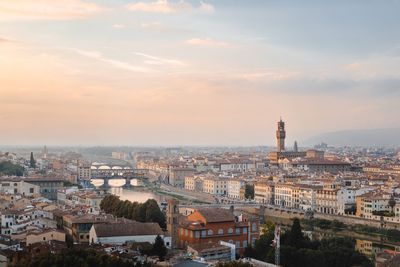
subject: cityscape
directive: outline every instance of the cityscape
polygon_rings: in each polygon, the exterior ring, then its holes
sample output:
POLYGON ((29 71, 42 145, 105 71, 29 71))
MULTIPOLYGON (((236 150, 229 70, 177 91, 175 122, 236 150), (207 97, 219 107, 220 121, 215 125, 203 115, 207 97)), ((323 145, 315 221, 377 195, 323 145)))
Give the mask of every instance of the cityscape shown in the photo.
POLYGON ((400 261, 400 38, 397 29, 400 24, 400 1, 323 1, 131 0, 0 0, 0 267, 127 267, 162 266, 191 267, 400 267, 400 261))

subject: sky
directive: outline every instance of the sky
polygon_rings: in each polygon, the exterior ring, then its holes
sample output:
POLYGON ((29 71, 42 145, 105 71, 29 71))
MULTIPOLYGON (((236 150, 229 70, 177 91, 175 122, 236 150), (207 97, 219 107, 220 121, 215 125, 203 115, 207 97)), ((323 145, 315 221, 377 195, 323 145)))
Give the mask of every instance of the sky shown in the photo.
POLYGON ((276 123, 281 116, 286 121, 288 142, 300 141, 321 133, 349 129, 400 128, 400 0, 287 1, 283 0, 140 0, 0 0, 0 145, 271 145, 275 143, 276 123))

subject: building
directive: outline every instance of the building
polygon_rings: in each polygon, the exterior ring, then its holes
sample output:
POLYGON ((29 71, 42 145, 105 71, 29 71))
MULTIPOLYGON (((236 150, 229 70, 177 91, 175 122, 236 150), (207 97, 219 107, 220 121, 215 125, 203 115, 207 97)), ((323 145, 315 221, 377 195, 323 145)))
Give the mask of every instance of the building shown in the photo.
POLYGON ((172 166, 169 170, 169 183, 174 186, 177 187, 181 188, 185 188, 184 181, 185 183, 185 177, 192 176, 194 175, 195 170, 191 168, 173 167, 172 166))
POLYGON ((297 208, 307 211, 315 211, 317 207, 317 193, 319 189, 322 189, 322 186, 305 185, 301 184, 303 185, 299 185, 299 207, 297 208))
POLYGON ((235 217, 231 210, 219 208, 207 208, 195 210, 192 214, 187 216, 185 221, 180 222, 179 229, 179 248, 186 248, 191 245, 198 244, 219 243, 221 240, 235 245, 236 250, 239 254, 243 254, 245 248, 259 237, 259 222, 258 218, 253 218, 235 217))
POLYGON ((65 233, 62 231, 54 229, 47 229, 42 231, 38 230, 29 231, 26 235, 26 245, 29 246, 33 244, 38 243, 52 241, 56 241, 65 242, 65 233))
POLYGON ((206 194, 207 193, 214 195, 227 195, 228 189, 228 181, 226 178, 214 177, 208 177, 204 179, 203 186, 203 190, 206 194))
MULTIPOLYGON (((110 223, 117 220, 111 215, 99 215, 85 214, 83 215, 64 215, 62 224, 64 229, 68 235, 72 236, 74 242, 81 243, 89 243, 90 237, 89 231, 95 223, 96 224, 110 223)), ((124 222, 125 219, 120 219, 119 218, 120 222, 124 222)))
MULTIPOLYGON (((277 150, 273 151, 268 154, 268 158, 271 164, 276 165, 281 161, 285 159, 291 161, 294 159, 306 159, 304 158, 323 161, 324 159, 324 151, 320 151, 318 150, 312 149, 305 151, 298 151, 298 146, 296 141, 292 151, 285 151, 285 139, 286 135, 285 124, 282 119, 277 123, 276 138, 277 146, 277 150)), ((342 168, 348 171, 347 165, 344 167, 343 165, 339 166, 335 166, 336 162, 328 162, 330 166, 324 166, 328 170, 335 168, 338 169, 342 168)), ((313 166, 312 168, 317 168, 317 166, 313 166)), ((318 167, 322 169, 319 165, 318 167)))
POLYGON ((187 252, 191 254, 193 256, 192 257, 205 259, 203 260, 206 261, 231 261, 231 248, 228 246, 223 245, 218 243, 214 243, 210 242, 212 243, 199 243, 189 244, 187 247, 187 252))
POLYGON ((338 193, 339 189, 337 185, 332 183, 328 183, 330 184, 325 184, 322 189, 317 190, 317 211, 321 213, 332 214, 339 214, 340 209, 339 204, 338 197, 338 193))
POLYGON ((23 209, 13 209, 5 210, 1 211, 0 220, 1 218, 1 234, 6 235, 19 234, 24 232, 32 227, 36 228, 40 228, 53 227, 53 221, 48 218, 46 218, 43 211, 37 209, 32 206, 28 206, 23 209))
POLYGON ((85 165, 78 166, 78 180, 83 180, 90 181, 92 177, 91 174, 92 169, 90 164, 83 164, 85 165))
POLYGON ((169 199, 168 202, 167 210, 166 214, 167 224, 167 230, 169 234, 171 237, 171 248, 174 248, 173 249, 178 247, 178 235, 179 215, 179 210, 178 206, 179 202, 178 201, 174 199, 169 199))
POLYGON ((166 240, 164 234, 158 223, 145 223, 133 221, 125 222, 116 222, 100 224, 93 224, 90 230, 89 235, 89 239, 91 244, 102 244, 121 245, 130 242, 147 242, 153 244, 158 234, 162 239, 163 237, 166 246, 170 248, 171 241, 169 236, 166 240))
POLYGON ((276 183, 275 186, 275 190, 274 201, 275 205, 283 207, 292 208, 299 208, 300 201, 299 196, 299 187, 292 184, 284 183, 276 183))
POLYGON ((229 198, 238 199, 240 199, 240 190, 245 184, 243 180, 235 179, 230 179, 227 181, 228 185, 228 189, 227 194, 229 198))
POLYGON ((274 205, 275 185, 274 183, 270 183, 265 181, 261 182, 259 182, 255 183, 254 188, 254 194, 255 200, 257 203, 274 205))
POLYGON ((25 181, 31 184, 36 185, 40 187, 40 193, 42 196, 51 200, 56 200, 57 198, 57 191, 64 188, 64 184, 65 180, 61 178, 53 177, 42 177, 40 178, 26 178, 25 181))
POLYGON ((30 183, 23 181, 25 180, 10 179, 8 180, 2 180, 0 183, 0 192, 5 193, 12 194, 16 194, 24 196, 36 196, 40 194, 40 186, 30 183))
POLYGON ((199 192, 203 192, 203 177, 197 176, 189 176, 185 177, 185 189, 188 190, 199 192))
POLYGON ((218 171, 225 172, 245 172, 254 171, 256 168, 256 163, 253 161, 246 158, 232 158, 232 159, 220 161, 218 164, 218 171))
POLYGON ((387 212, 391 211, 389 204, 390 194, 380 191, 373 191, 357 196, 356 199, 356 216, 365 218, 369 219, 373 219, 380 212, 387 212))
POLYGON ((285 124, 282 120, 281 118, 280 120, 277 124, 276 138, 277 140, 277 150, 280 152, 285 151, 285 136, 286 138, 285 124))

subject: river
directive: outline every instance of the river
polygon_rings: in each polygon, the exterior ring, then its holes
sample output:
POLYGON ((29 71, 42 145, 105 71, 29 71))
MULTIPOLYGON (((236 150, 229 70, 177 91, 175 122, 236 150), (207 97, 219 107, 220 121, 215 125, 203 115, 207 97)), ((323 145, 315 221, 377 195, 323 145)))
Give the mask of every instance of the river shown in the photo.
MULTIPOLYGON (((109 181, 110 188, 107 190, 111 193, 120 197, 121 200, 128 200, 132 202, 137 202, 141 203, 145 202, 149 199, 155 199, 159 203, 166 201, 167 197, 163 195, 159 195, 152 192, 148 190, 144 187, 140 186, 140 181, 136 179, 131 179, 131 184, 132 186, 128 189, 122 187, 126 184, 124 179, 114 179, 109 181)), ((96 187, 103 185, 104 181, 101 179, 92 179, 92 184, 96 187)))

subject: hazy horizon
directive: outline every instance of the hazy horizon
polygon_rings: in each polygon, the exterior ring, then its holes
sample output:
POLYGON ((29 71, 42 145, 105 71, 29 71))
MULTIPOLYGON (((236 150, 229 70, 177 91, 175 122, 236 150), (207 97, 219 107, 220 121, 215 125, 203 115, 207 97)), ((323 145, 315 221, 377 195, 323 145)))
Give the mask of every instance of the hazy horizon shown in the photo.
POLYGON ((0 0, 0 143, 4 145, 70 145, 201 146, 275 146, 276 123, 281 115, 287 125, 287 147, 320 134, 344 130, 400 128, 400 37, 396 26, 400 24, 400 1, 301 1, 155 0, 44 0, 36 1, 24 0, 8 1, 0 0))

